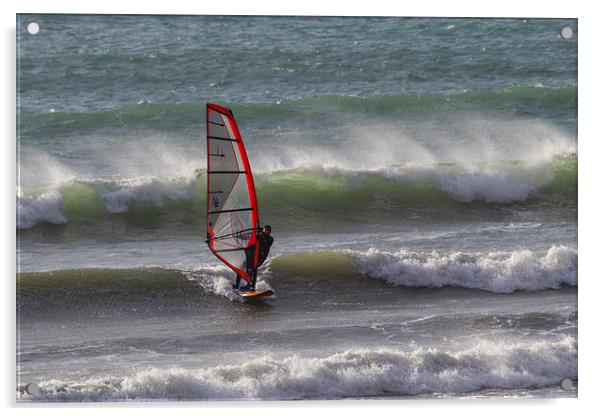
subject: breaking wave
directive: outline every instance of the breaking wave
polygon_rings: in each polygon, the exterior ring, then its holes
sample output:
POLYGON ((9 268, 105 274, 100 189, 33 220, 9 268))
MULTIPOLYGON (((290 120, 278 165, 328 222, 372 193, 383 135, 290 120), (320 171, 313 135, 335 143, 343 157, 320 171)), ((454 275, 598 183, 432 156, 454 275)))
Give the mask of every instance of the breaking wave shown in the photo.
POLYGON ((62 212, 63 202, 63 197, 59 191, 49 191, 36 196, 17 196, 17 205, 16 209, 17 215, 17 229, 27 229, 33 227, 36 223, 45 222, 55 224, 66 224, 67 220, 62 212))
MULTIPOLYGON (((471 207, 485 215, 488 206, 530 203, 562 207, 576 204, 577 180, 576 154, 555 157, 552 162, 533 163, 513 162, 466 165, 450 164, 393 166, 374 170, 350 170, 319 167, 257 173, 257 186, 263 212, 271 216, 293 219, 303 213, 333 219, 355 221, 361 216, 368 222, 373 215, 375 220, 384 221, 387 217, 404 218, 418 215, 445 218, 467 215, 474 216, 471 207)), ((17 229, 27 229, 41 223, 62 224, 73 222, 91 222, 125 214, 128 219, 140 224, 156 222, 158 216, 165 216, 163 223, 174 221, 199 222, 205 210, 206 175, 202 170, 196 176, 167 178, 145 177, 128 179, 70 180, 46 191, 27 194, 21 188, 17 200, 17 229)))
MULTIPOLYGON (((341 251, 307 252, 285 254, 273 257, 260 269, 257 288, 262 289, 273 289, 294 293, 301 279, 319 284, 325 281, 341 281, 337 288, 344 287, 352 279, 377 279, 389 284, 406 288, 439 288, 448 286, 502 293, 521 291, 537 291, 577 285, 578 259, 577 249, 562 246, 554 246, 542 252, 526 250, 519 251, 480 253, 457 252, 453 253, 400 251, 392 253, 371 249, 365 252, 347 250, 341 251)), ((207 298, 241 300, 233 293, 234 273, 223 265, 207 264, 194 269, 184 270, 154 267, 125 269, 111 268, 92 268, 18 273, 18 298, 21 313, 34 313, 54 311, 87 310, 93 313, 136 313, 173 310, 195 310, 202 307, 207 298)), ((340 289, 333 293, 325 286, 323 297, 341 295, 340 289)))
POLYGON ((498 293, 508 293, 516 291, 533 291, 554 288, 558 288, 562 285, 577 286, 578 253, 576 249, 563 246, 553 246, 546 252, 540 253, 529 250, 485 253, 468 253, 458 252, 449 254, 433 252, 427 253, 403 250, 393 253, 371 249, 366 252, 348 252, 356 269, 364 274, 397 286, 420 287, 434 287, 453 286, 490 291, 498 293))
POLYGON ((281 359, 268 357, 254 360, 242 364, 226 365, 197 369, 171 368, 149 368, 122 375, 92 377, 84 380, 49 380, 41 382, 39 395, 22 397, 27 400, 54 401, 203 400, 256 399, 324 399, 356 397, 423 395, 438 393, 465 393, 488 389, 525 389, 556 385, 566 378, 577 380, 577 340, 570 336, 564 336, 556 340, 520 343, 484 341, 459 351, 419 348, 408 351, 385 349, 370 350, 354 349, 322 357, 305 357, 291 356, 281 359))

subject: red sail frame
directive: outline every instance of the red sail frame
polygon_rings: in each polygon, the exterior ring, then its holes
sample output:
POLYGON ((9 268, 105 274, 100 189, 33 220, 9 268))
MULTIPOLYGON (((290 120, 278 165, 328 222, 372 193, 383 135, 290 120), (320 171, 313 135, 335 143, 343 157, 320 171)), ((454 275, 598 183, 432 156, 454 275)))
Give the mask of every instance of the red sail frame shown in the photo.
POLYGON ((240 268, 230 262, 216 250, 215 246, 216 238, 220 238, 215 233, 211 225, 210 218, 211 206, 210 208, 211 182, 211 171, 210 142, 211 138, 210 133, 210 115, 212 111, 220 114, 225 117, 234 136, 239 155, 244 167, 245 172, 250 204, 252 228, 251 234, 246 248, 256 247, 253 251, 253 268, 258 267, 259 255, 258 242, 255 231, 259 224, 259 220, 257 199, 253 176, 248 158, 240 132, 235 119, 231 110, 212 103, 207 103, 206 110, 207 153, 207 212, 206 220, 208 244, 213 254, 244 279, 250 283, 251 277, 247 271, 240 268))

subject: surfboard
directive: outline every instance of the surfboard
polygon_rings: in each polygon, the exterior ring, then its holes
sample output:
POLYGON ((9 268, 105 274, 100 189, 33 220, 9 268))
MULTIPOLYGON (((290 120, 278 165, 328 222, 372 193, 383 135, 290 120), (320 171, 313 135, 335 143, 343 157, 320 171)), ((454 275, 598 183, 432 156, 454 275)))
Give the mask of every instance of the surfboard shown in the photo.
MULTIPOLYGON (((256 234, 259 227, 259 213, 256 193, 252 171, 240 131, 231 110, 215 104, 207 103, 206 110, 207 154, 207 206, 206 215, 207 243, 213 254, 249 284, 252 278, 252 270, 256 270, 259 264, 259 242, 256 234)), ((269 296, 268 291, 245 292, 245 297, 262 297, 269 296)))
POLYGON ((271 290, 264 290, 246 291, 234 290, 237 295, 245 299, 250 299, 248 300, 256 299, 260 299, 265 298, 271 296, 274 292, 271 290))

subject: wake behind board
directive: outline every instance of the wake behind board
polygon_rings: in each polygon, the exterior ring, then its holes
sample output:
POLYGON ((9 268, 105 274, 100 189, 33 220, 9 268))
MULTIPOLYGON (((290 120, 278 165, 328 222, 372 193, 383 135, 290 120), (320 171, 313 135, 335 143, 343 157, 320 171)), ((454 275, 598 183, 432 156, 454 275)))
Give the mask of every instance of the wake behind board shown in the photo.
POLYGON ((252 300, 265 298, 271 296, 274 292, 271 290, 265 290, 245 291, 236 290, 236 288, 234 291, 236 294, 244 299, 250 299, 248 300, 254 299, 252 300))

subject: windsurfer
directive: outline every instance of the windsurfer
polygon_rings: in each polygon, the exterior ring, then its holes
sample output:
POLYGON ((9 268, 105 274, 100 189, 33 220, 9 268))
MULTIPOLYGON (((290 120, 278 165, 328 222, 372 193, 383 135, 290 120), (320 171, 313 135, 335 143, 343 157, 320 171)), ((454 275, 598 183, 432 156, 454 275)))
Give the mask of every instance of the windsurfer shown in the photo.
MULTIPOLYGON (((266 224, 263 228, 258 229, 257 238, 258 241, 259 255, 257 267, 247 267, 247 272, 251 277, 251 281, 246 285, 240 289, 243 291, 255 290, 257 275, 257 269, 264 263, 268 256, 269 252, 274 240, 271 234, 271 226, 266 224)), ((253 265, 254 252, 256 245, 245 250, 246 260, 247 265, 253 265)), ((233 287, 239 289, 242 276, 238 275, 237 274, 235 286, 233 287)))

